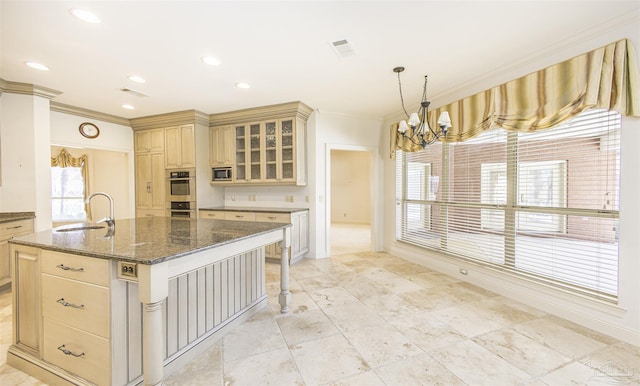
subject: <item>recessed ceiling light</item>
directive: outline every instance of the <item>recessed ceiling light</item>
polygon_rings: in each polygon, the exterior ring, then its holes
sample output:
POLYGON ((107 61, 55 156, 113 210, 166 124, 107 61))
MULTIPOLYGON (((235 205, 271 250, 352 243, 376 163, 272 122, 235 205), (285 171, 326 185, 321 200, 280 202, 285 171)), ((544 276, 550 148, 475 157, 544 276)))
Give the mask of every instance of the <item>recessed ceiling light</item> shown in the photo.
POLYGON ((135 109, 134 106, 133 106, 129 104, 123 104, 122 107, 126 109, 131 110, 135 109))
POLYGON ((100 23, 100 20, 96 15, 89 11, 78 9, 71 9, 70 12, 72 15, 81 20, 90 23, 100 23))
POLYGON ((139 76, 135 75, 132 75, 127 78, 130 79, 132 81, 139 83, 145 83, 146 81, 145 79, 139 76))
POLYGON ((250 85, 248 83, 244 82, 238 82, 234 85, 238 88, 242 89, 246 89, 250 88, 250 85))
POLYGON ((36 69, 44 71, 48 71, 49 69, 48 67, 40 63, 35 62, 31 61, 26 61, 25 64, 30 67, 36 69))
POLYGON ((202 61, 206 64, 216 66, 221 64, 220 60, 212 56, 204 56, 206 57, 202 57, 202 61))

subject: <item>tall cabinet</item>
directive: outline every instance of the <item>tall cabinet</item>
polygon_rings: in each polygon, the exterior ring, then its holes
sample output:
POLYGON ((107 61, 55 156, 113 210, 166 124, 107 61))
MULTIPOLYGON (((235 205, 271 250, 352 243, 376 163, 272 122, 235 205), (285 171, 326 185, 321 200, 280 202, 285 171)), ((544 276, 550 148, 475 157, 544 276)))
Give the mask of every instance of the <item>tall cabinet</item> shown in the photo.
POLYGON ((134 132, 135 164, 136 208, 137 216, 164 216, 165 208, 165 159, 164 146, 165 142, 164 129, 148 129, 134 132))
POLYGON ((313 110, 299 101, 283 104, 210 115, 211 132, 217 134, 210 136, 211 166, 227 166, 232 168, 232 181, 217 182, 223 184, 288 185, 306 185, 307 176, 305 147, 306 139, 306 121, 313 110), (228 157, 229 152, 233 157, 228 157))

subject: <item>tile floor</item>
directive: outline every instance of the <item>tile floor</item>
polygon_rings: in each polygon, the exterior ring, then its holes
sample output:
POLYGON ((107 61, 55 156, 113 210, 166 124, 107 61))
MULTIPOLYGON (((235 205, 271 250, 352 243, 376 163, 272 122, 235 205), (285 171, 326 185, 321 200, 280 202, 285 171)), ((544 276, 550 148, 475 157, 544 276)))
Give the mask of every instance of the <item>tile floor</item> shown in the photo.
MULTIPOLYGON (((640 348, 627 344, 472 285, 385 253, 355 252, 336 255, 329 259, 303 261, 291 266, 292 312, 281 316, 277 302, 279 265, 267 264, 269 305, 250 320, 234 329, 209 350, 166 380, 167 385, 480 385, 584 385, 640 385, 640 348)), ((39 385, 38 381, 4 364, 5 352, 10 339, 10 294, 0 294, 0 385, 39 385)))

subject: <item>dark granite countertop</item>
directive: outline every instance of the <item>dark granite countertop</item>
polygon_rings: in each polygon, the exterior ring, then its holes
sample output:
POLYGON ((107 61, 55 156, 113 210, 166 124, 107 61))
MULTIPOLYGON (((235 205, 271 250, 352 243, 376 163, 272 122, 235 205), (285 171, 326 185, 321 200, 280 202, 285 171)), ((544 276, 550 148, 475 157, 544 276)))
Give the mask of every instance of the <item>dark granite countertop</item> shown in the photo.
POLYGON ((129 261, 144 264, 154 264, 191 254, 195 252, 219 246, 274 230, 288 228, 291 224, 200 219, 176 219, 165 217, 146 217, 133 219, 117 219, 113 236, 108 236, 108 228, 93 229, 62 232, 58 231, 61 227, 43 231, 31 235, 13 238, 10 243, 93 257, 129 261))
POLYGON ((215 207, 201 208, 199 210, 212 211, 225 211, 248 212, 253 212, 276 213, 294 213, 304 211, 308 211, 308 208, 288 208, 262 207, 236 207, 220 206, 215 207))
POLYGON ((0 223, 2 223, 27 219, 31 219, 35 218, 35 213, 33 212, 0 212, 0 223))

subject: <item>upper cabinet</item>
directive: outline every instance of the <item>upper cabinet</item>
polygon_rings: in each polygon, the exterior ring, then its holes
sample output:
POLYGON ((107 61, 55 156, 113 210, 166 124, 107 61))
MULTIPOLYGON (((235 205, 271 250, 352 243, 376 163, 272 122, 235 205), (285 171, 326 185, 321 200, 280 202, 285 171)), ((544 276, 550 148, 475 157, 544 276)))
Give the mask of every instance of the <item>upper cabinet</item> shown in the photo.
POLYGON ((160 128, 161 129, 154 129, 139 131, 134 132, 135 153, 163 152, 165 144, 164 133, 164 129, 160 128))
POLYGON ((234 138, 234 127, 230 125, 226 125, 228 126, 210 127, 209 160, 210 166, 215 167, 232 167, 235 155, 234 138))
MULTIPOLYGON (((284 104, 211 115, 210 156, 211 166, 225 166, 233 168, 231 184, 280 185, 306 185, 306 121, 313 110, 300 102, 284 104)), ((213 181, 212 184, 229 184, 229 182, 219 182, 213 181)))
POLYGON ((193 123, 188 125, 184 125, 165 128, 165 165, 167 169, 186 168, 194 168, 196 163, 195 156, 195 135, 193 123))

